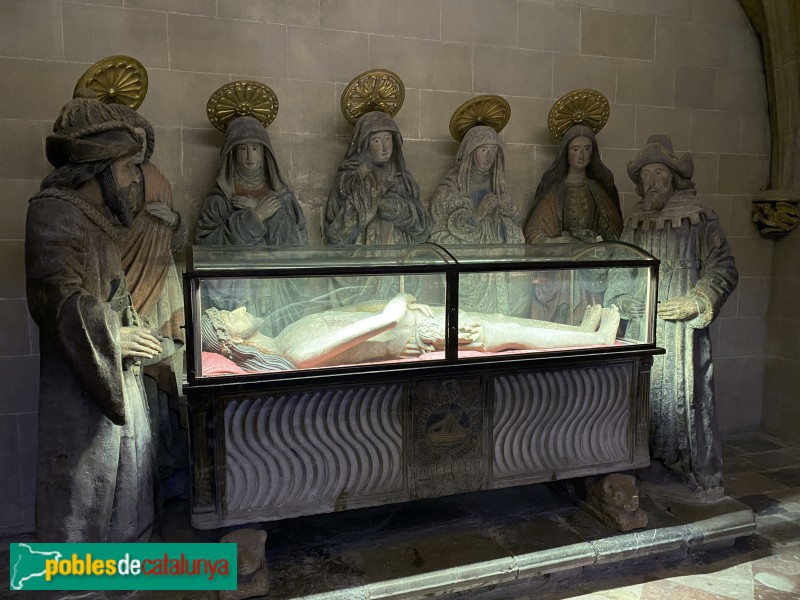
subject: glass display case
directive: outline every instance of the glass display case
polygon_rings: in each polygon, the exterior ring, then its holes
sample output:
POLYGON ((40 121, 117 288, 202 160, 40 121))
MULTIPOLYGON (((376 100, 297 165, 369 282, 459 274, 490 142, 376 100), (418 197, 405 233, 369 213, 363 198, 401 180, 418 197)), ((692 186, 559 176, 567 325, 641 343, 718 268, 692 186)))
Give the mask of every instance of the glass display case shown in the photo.
POLYGON ((187 284, 192 351, 189 355, 189 383, 222 376, 250 376, 333 368, 351 370, 370 365, 451 364, 458 361, 507 359, 516 356, 653 346, 654 260, 635 247, 617 243, 586 245, 457 246, 445 248, 430 244, 408 247, 351 247, 280 249, 195 246, 190 257, 187 284), (643 303, 642 316, 621 322, 617 305, 605 298, 612 293, 614 299, 629 296, 643 303))
POLYGON ((638 467, 647 464, 647 397, 651 356, 659 352, 653 338, 659 261, 635 247, 620 243, 501 246, 419 246, 270 248, 194 246, 188 256, 186 279, 188 398, 192 441, 193 523, 200 528, 279 518, 638 467))

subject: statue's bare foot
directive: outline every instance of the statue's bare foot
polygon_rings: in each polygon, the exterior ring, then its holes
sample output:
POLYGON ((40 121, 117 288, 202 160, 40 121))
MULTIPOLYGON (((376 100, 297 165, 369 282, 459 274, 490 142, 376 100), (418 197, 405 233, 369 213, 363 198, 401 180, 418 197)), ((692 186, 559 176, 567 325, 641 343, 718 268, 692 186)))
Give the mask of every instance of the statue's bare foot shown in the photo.
POLYGON ((614 343, 619 326, 620 320, 619 308, 615 305, 613 305, 609 308, 602 308, 602 316, 598 332, 600 339, 600 343, 610 345, 614 343))
POLYGON ((599 324, 600 326, 602 311, 602 306, 598 304, 586 306, 583 319, 579 327, 580 330, 589 332, 593 332, 597 331, 599 324))

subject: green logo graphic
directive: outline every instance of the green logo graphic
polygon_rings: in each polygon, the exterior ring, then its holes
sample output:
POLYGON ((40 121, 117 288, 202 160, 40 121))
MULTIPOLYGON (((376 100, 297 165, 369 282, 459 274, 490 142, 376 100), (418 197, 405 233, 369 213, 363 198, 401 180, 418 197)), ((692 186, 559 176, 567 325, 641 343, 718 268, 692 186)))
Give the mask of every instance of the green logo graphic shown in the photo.
POLYGON ((80 543, 68 544, 10 543, 10 590, 236 590, 237 548, 235 544, 164 544, 80 543))

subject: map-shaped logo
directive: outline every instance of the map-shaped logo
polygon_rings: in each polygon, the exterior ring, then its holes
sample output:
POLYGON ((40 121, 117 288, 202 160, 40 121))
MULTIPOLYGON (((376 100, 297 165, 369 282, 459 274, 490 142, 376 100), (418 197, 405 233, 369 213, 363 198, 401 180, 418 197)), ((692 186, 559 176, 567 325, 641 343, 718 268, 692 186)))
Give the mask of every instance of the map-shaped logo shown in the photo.
POLYGON ((61 553, 56 551, 43 552, 32 549, 30 545, 22 543, 11 546, 10 585, 11 590, 21 590, 25 589, 25 585, 29 580, 41 577, 45 578, 45 564, 47 560, 58 560, 62 558, 61 553))

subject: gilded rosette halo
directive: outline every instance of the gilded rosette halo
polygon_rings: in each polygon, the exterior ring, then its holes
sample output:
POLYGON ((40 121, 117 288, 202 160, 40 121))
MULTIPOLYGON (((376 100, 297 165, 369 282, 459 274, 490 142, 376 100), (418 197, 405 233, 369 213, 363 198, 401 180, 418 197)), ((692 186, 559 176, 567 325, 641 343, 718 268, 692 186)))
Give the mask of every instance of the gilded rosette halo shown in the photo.
POLYGON ((262 83, 250 80, 239 80, 224 85, 217 89, 208 100, 206 108, 207 116, 211 124, 220 131, 225 132, 232 119, 243 116, 251 116, 255 118, 266 128, 276 118, 279 108, 279 103, 276 95, 271 88, 262 83))
POLYGON ((126 105, 135 110, 141 105, 146 95, 148 87, 148 75, 143 65, 137 60, 131 57, 122 55, 116 55, 101 59, 86 70, 76 84, 73 96, 77 94, 79 89, 84 87, 94 92, 98 100, 108 104, 117 103, 126 105))
POLYGON ((374 69, 360 74, 349 83, 344 90, 341 97, 341 110, 346 120, 353 126, 362 115, 372 111, 381 111, 393 117, 398 113, 404 101, 405 91, 403 82, 396 73, 383 69, 374 69))
POLYGON ((466 101, 453 113, 449 123, 449 130, 452 136, 456 141, 460 142, 471 127, 482 125, 491 127, 498 133, 505 127, 510 118, 511 111, 509 103, 502 97, 495 95, 481 95, 466 101))
POLYGON ((590 89, 578 89, 570 92, 558 99, 549 112, 547 122, 551 132, 558 140, 562 139, 568 129, 573 125, 582 124, 588 127, 596 134, 606 125, 610 112, 608 100, 600 92, 590 89))

